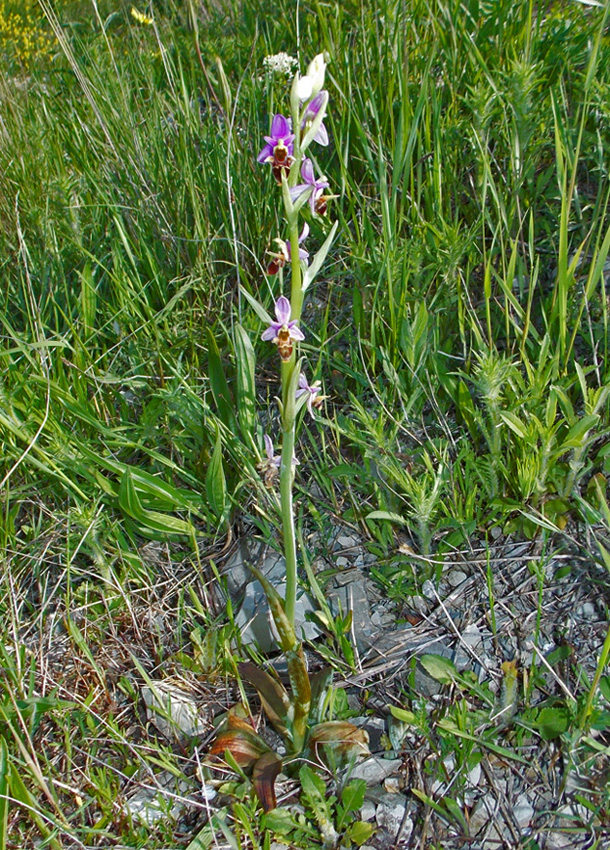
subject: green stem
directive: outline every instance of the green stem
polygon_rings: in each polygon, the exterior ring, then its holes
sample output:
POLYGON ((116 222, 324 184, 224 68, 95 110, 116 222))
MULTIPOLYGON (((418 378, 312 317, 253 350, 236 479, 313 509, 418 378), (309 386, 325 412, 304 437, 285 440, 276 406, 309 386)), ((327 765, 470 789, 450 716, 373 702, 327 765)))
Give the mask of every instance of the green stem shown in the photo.
POLYGON ((286 568, 286 585, 285 610, 290 623, 294 629, 297 577, 297 557, 293 505, 293 490, 294 472, 293 463, 295 444, 294 398, 291 403, 287 397, 290 385, 290 379, 294 366, 294 360, 286 362, 282 363, 282 376, 284 408, 283 436, 280 475, 280 498, 286 568))
POLYGON ((598 661, 595 674, 589 690, 585 704, 578 719, 578 724, 581 730, 585 729, 592 711, 593 703, 601 677, 606 666, 610 655, 610 628, 609 626, 606 636, 598 661))
MULTIPOLYGON (((282 425, 283 429, 282 454, 280 473, 280 497, 286 568, 286 588, 285 609, 288 618, 294 629, 297 580, 297 555, 293 505, 294 459, 296 433, 295 396, 295 383, 293 375, 296 364, 296 350, 289 360, 282 363, 282 390, 283 412, 282 425)), ((303 300, 300 265, 298 251, 298 221, 291 223, 290 236, 292 267, 291 290, 291 319, 300 320, 303 300)))
MULTIPOLYGON (((300 321, 301 317, 303 301, 301 268, 299 259, 298 228, 298 221, 290 228, 291 262, 292 267, 291 272, 291 318, 300 321)), ((296 355, 293 352, 293 361, 296 355)))

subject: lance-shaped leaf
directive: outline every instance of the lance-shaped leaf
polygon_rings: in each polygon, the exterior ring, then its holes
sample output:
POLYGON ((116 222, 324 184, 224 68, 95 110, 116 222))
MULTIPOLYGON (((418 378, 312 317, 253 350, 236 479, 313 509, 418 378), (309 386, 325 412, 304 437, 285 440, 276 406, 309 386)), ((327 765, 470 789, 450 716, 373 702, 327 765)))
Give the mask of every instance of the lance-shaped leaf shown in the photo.
POLYGON ((242 286, 240 286, 240 291, 262 321, 267 325, 271 325, 275 322, 260 303, 242 286))
POLYGON ((167 534, 180 534, 190 536, 194 533, 194 528, 191 523, 172 516, 155 511, 148 510, 143 507, 133 481, 131 473, 128 468, 124 473, 119 488, 118 495, 119 505, 126 514, 141 524, 144 530, 150 530, 167 534))
POLYGON ((261 584, 266 595, 273 618, 280 637, 281 646, 286 655, 288 671, 293 698, 294 716, 292 722, 292 745, 295 752, 299 752, 302 748, 305 736, 311 701, 311 689, 304 654, 289 619, 286 615, 281 597, 263 574, 253 566, 249 565, 252 571, 261 584))
MULTIPOLYGON (((285 211, 286 218, 290 226, 296 226, 297 217, 290 194, 289 187, 289 183, 283 171, 282 170, 281 181, 282 179, 281 188, 285 211)), ((293 170, 295 166, 295 163, 293 163, 293 170)))
POLYGON ((208 374, 213 397, 221 420, 232 433, 236 433, 233 399, 229 388, 216 339, 208 327, 207 331, 208 353, 208 374))
POLYGON ((222 454, 222 443, 220 433, 218 431, 216 439, 215 447, 206 473, 205 484, 208 503, 211 510, 218 518, 222 518, 225 512, 226 500, 226 482, 223 465, 222 454))
POLYGON ((245 440, 253 445, 255 425, 255 353, 250 339, 244 328, 240 325, 236 325, 234 332, 234 337, 237 371, 237 409, 239 422, 242 434, 245 440))
POLYGON ((275 780, 281 771, 282 765, 282 759, 274 752, 270 752, 263 755, 254 765, 252 777, 253 784, 257 795, 265 812, 273 811, 277 804, 275 792, 275 780))
POLYGON ((228 751, 239 766, 245 770, 251 769, 254 765, 264 754, 272 752, 270 747, 266 743, 254 730, 249 723, 233 714, 229 714, 224 728, 215 738, 210 751, 210 755, 222 755, 228 751))
POLYGON ((323 715, 324 710, 331 686, 333 673, 331 668, 324 668, 310 676, 311 696, 310 721, 315 724, 320 723, 323 715))
POLYGON ((324 763, 332 769, 344 766, 356 760, 370 755, 368 744, 369 739, 367 732, 346 721, 327 721, 316 726, 310 731, 307 742, 307 747, 311 757, 324 763))
POLYGON ((289 182, 286 177, 282 172, 282 194, 285 207, 286 218, 290 226, 296 226, 297 218, 298 214, 302 208, 310 199, 313 187, 306 189, 293 201, 290 193, 289 182))
POLYGON ((304 293, 315 278, 323 264, 329 251, 338 227, 338 221, 335 221, 327 238, 315 256, 312 262, 303 275, 302 290, 304 293))
POLYGON ((251 662, 243 662, 237 665, 240 675, 252 684, 258 692, 264 710, 268 718, 280 735, 284 737, 288 736, 294 712, 290 698, 283 685, 269 674, 251 662))

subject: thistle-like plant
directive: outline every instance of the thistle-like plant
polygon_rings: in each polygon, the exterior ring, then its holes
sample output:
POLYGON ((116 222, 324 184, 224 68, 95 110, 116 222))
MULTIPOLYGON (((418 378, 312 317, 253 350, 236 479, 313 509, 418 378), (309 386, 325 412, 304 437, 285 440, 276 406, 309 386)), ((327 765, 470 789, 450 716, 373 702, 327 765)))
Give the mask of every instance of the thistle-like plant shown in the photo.
POLYGON ((301 215, 324 222, 332 195, 327 193, 330 183, 322 176, 316 176, 315 164, 305 155, 312 142, 326 147, 330 141, 324 123, 328 105, 328 93, 323 89, 326 65, 322 53, 312 61, 305 76, 295 75, 290 96, 290 117, 276 113, 257 162, 269 166, 283 210, 288 236, 274 240, 279 250, 272 252, 266 275, 278 281, 274 320, 251 294, 242 289, 245 298, 267 325, 260 338, 277 346, 280 366, 281 396, 279 403, 281 427, 281 453, 276 456, 272 436, 265 434, 264 458, 259 466, 266 488, 273 489, 279 476, 279 498, 286 569, 286 591, 283 599, 262 573, 252 568, 265 592, 287 662, 289 689, 276 677, 249 662, 239 665, 240 674, 257 689, 265 712, 286 745, 286 757, 279 755, 260 737, 246 720, 230 712, 212 747, 213 756, 228 753, 241 769, 250 771, 258 795, 266 811, 275 807, 274 781, 281 770, 297 766, 297 757, 335 767, 368 753, 366 733, 346 721, 323 720, 331 673, 324 671, 310 678, 301 644, 295 632, 295 610, 297 583, 297 544, 294 519, 293 488, 298 462, 295 454, 298 414, 306 407, 312 417, 323 399, 320 382, 309 383, 298 345, 307 337, 301 327, 304 294, 318 273, 331 247, 338 223, 334 222, 323 244, 311 262, 304 243, 309 233, 309 225, 300 226, 301 215), (284 267, 290 267, 290 292, 283 293, 284 267))

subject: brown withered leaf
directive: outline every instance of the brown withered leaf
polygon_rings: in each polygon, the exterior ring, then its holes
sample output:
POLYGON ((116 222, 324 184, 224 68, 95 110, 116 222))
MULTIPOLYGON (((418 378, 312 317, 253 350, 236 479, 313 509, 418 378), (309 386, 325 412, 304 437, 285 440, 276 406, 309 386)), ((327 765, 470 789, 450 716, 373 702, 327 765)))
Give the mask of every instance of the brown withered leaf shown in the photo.
POLYGON ((272 752, 270 748, 263 739, 259 736, 248 722, 230 713, 224 726, 214 740, 210 750, 211 755, 221 756, 228 750, 239 766, 245 770, 249 770, 265 754, 272 752))
POLYGON ((258 797, 265 812, 268 812, 275 808, 277 804, 275 792, 275 781, 281 770, 282 766, 282 759, 274 752, 270 752, 263 755, 254 765, 252 779, 255 790, 258 797))
POLYGON ((369 739, 367 732, 346 721, 326 721, 315 726, 309 733, 307 744, 308 749, 312 756, 332 768, 342 766, 370 755, 368 744, 369 739))

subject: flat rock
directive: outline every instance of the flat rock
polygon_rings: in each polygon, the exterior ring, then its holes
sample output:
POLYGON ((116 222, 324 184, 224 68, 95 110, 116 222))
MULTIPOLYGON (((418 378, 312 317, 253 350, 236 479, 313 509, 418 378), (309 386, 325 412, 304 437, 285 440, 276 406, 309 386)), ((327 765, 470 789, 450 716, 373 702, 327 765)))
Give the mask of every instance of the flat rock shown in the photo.
POLYGON ((408 842, 413 830, 413 823, 410 817, 406 813, 406 800, 403 794, 392 794, 384 792, 382 798, 378 804, 375 818, 376 822, 379 827, 388 831, 393 837, 395 842, 399 841, 404 843, 408 842))
POLYGON ((402 765, 402 759, 385 759, 374 756, 372 756, 357 764, 350 773, 350 778, 358 779, 362 779, 366 782, 367 786, 374 786, 381 785, 386 778, 398 773, 402 765))

